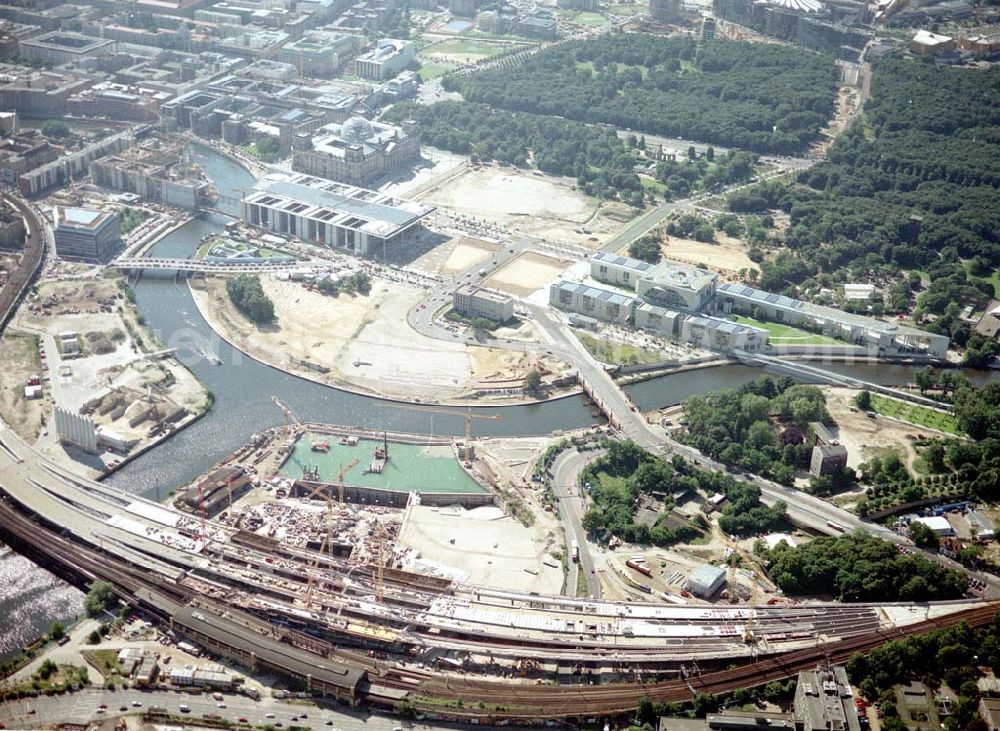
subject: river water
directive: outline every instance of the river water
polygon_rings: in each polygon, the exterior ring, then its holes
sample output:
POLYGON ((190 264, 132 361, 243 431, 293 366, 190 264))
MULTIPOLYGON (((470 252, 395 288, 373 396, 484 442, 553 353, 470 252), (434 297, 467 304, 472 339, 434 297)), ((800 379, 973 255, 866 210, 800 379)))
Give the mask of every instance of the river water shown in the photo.
MULTIPOLYGON (((148 323, 167 347, 178 347, 178 356, 214 394, 214 406, 203 418, 109 477, 105 483, 159 500, 173 487, 188 482, 243 444, 253 432, 281 423, 283 416, 271 399, 275 395, 304 420, 407 432, 458 435, 464 431, 463 409, 454 409, 454 414, 433 414, 406 409, 393 402, 333 389, 290 375, 244 356, 215 335, 200 315, 185 281, 164 273, 145 274, 135 287, 137 305, 148 323)), ((0 658, 47 630, 52 621, 74 617, 80 610, 81 595, 45 571, 33 568, 27 560, 10 552, 0 557, 0 658)), ((501 421, 476 421, 475 433, 485 435, 538 435, 587 426, 597 421, 583 398, 574 397, 536 405, 485 408, 485 412, 501 414, 501 421)), ((677 403, 691 395, 734 386, 762 375, 762 370, 737 364, 681 372, 629 386, 625 389, 643 411, 677 403)), ((194 156, 220 189, 220 209, 237 215, 242 191, 253 186, 253 179, 243 168, 208 148, 194 147, 194 156)), ((151 257, 188 257, 194 254, 202 237, 219 231, 228 219, 208 213, 171 233, 152 248, 151 257)), ((829 364, 830 369, 888 385, 912 382, 915 369, 907 366, 829 364)), ((998 375, 969 372, 970 377, 978 384, 998 375)))

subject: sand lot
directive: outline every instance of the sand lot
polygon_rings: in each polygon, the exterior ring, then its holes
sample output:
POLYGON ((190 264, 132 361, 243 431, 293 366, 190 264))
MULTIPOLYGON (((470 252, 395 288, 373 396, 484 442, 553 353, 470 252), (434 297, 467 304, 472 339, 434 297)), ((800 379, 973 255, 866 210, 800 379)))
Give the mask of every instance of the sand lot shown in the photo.
POLYGON ((449 276, 453 276, 489 259, 496 252, 501 248, 500 244, 469 237, 455 237, 423 255, 414 262, 413 266, 421 271, 449 276))
POLYGON ((539 237, 593 247, 619 229, 635 213, 629 207, 618 204, 604 204, 574 189, 573 181, 535 172, 491 165, 487 165, 478 170, 471 166, 462 173, 424 191, 419 196, 422 202, 430 203, 463 215, 488 220, 539 237), (580 232, 586 226, 588 233, 580 232))
POLYGON ((525 527, 493 505, 468 510, 458 507, 439 508, 427 506, 418 506, 411 509, 398 542, 400 546, 418 551, 421 559, 447 566, 467 574, 469 582, 506 589, 558 594, 564 581, 561 563, 550 555, 550 551, 559 549, 555 537, 538 524, 530 528, 525 527))
MULTIPOLYGON (((22 438, 31 443, 37 438, 42 426, 43 414, 47 407, 43 398, 28 400, 24 398, 24 390, 26 382, 31 376, 42 376, 37 337, 26 334, 15 333, 8 329, 0 340, 0 414, 8 425, 22 438)), ((47 384, 42 396, 49 396, 47 384)))
POLYGON ((517 296, 527 296, 549 283, 567 269, 573 262, 533 252, 528 252, 518 256, 495 272, 485 280, 484 285, 517 296))
POLYGON ((883 417, 870 418, 860 411, 851 411, 852 401, 858 390, 853 389, 823 386, 822 389, 826 397, 828 410, 839 427, 839 432, 835 432, 839 440, 848 450, 848 465, 855 468, 872 457, 883 454, 892 449, 898 451, 907 465, 911 469, 917 454, 911 442, 906 435, 920 432, 920 427, 905 424, 883 417))
MULTIPOLYGON (((704 266, 712 270, 723 270, 734 273, 744 268, 759 270, 759 266, 746 255, 745 248, 738 240, 729 238, 717 232, 718 243, 711 244, 668 236, 662 247, 663 258, 697 266, 704 266)), ((627 247, 622 253, 627 254, 627 247)))

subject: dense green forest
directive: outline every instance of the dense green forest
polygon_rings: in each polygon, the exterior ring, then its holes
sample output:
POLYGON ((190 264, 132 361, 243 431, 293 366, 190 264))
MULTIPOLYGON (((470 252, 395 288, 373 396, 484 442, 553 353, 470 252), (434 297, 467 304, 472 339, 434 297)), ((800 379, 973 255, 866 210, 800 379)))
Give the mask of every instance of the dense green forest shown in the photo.
MULTIPOLYGON (((834 143, 826 161, 802 173, 796 186, 773 182, 731 195, 729 202, 735 212, 750 212, 779 207, 790 214, 791 222, 783 240, 790 251, 763 263, 761 286, 773 290, 788 289, 815 277, 848 273, 851 278, 880 274, 893 275, 901 269, 925 271, 931 286, 917 297, 918 313, 944 314, 951 303, 983 304, 994 288, 986 279, 1000 264, 1000 69, 947 68, 909 60, 884 60, 873 65, 872 95, 861 119, 834 143), (917 238, 911 242, 911 216, 921 216, 917 238)), ((951 317, 928 328, 955 334, 961 345, 969 330, 951 317)), ((887 311, 904 310, 911 302, 911 292, 904 286, 887 301, 887 311)))
POLYGON ((764 376, 735 388, 692 397, 684 402, 685 415, 689 422, 683 440, 703 453, 725 463, 735 465, 786 484, 792 484, 796 470, 808 466, 811 449, 805 442, 808 422, 829 419, 822 392, 814 386, 797 385, 788 376, 777 379, 764 376), (777 431, 772 419, 781 424, 777 431))
POLYGON ((833 58, 786 46, 715 41, 700 48, 693 39, 675 39, 639 34, 621 34, 560 44, 536 54, 522 66, 488 69, 467 75, 446 77, 444 87, 461 92, 467 99, 514 111, 537 113, 634 129, 646 133, 682 137, 760 152, 790 154, 803 152, 832 114, 835 82, 833 58))
POLYGON ((963 597, 968 581, 962 572, 942 567, 921 556, 901 553, 894 544, 860 530, 847 535, 835 537, 821 537, 794 548, 782 542, 773 550, 763 552, 769 576, 787 595, 818 595, 831 594, 841 601, 861 602, 872 601, 920 601, 953 599, 963 597))
MULTIPOLYGON (((770 508, 761 504, 759 488, 736 480, 727 474, 702 470, 677 456, 669 462, 653 456, 631 441, 609 441, 604 446, 608 453, 590 464, 581 475, 581 482, 591 485, 590 495, 593 505, 584 516, 583 525, 590 532, 605 530, 628 542, 664 545, 695 538, 697 530, 682 528, 671 530, 664 525, 665 512, 652 528, 633 522, 638 501, 641 495, 655 495, 664 499, 668 507, 674 497, 689 491, 723 494, 728 498, 718 525, 727 533, 744 537, 779 529, 787 525, 784 504, 778 503, 770 508)), ((701 528, 708 527, 702 518, 701 528)))
POLYGON ((617 137, 614 131, 578 122, 535 114, 516 113, 469 102, 443 101, 430 105, 419 105, 412 102, 397 104, 384 115, 384 120, 397 123, 409 118, 420 122, 422 140, 430 145, 485 161, 495 160, 519 166, 531 165, 550 174, 576 177, 582 189, 589 194, 607 198, 619 197, 641 206, 644 195, 638 176, 633 171, 634 157, 625 142, 617 137))

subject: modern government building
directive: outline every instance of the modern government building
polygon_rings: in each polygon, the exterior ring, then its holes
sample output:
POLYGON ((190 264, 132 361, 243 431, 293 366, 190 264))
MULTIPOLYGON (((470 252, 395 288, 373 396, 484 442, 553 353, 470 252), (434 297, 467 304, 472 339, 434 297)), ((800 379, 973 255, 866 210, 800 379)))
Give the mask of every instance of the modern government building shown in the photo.
POLYGON ((552 306, 601 321, 632 325, 701 347, 724 352, 765 352, 768 348, 769 331, 760 327, 736 322, 730 317, 737 314, 800 328, 842 340, 845 344, 876 355, 919 355, 945 357, 949 342, 947 337, 877 319, 770 293, 740 284, 719 283, 717 274, 699 268, 664 262, 654 264, 598 250, 591 258, 589 277, 582 281, 559 280, 550 286, 549 301, 552 306))
POLYGON ((356 254, 373 258, 384 258, 390 250, 402 245, 406 232, 419 226, 420 222, 434 211, 435 207, 397 198, 381 193, 303 174, 272 174, 260 181, 242 202, 242 217, 248 223, 277 233, 295 236, 305 241, 337 247, 356 254))

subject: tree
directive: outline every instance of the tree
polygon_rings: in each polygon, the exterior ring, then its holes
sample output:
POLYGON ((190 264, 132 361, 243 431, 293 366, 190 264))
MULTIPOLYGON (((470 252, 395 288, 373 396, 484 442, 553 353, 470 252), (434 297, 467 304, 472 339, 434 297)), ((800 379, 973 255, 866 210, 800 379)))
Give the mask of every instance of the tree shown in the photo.
POLYGON ((65 635, 65 626, 60 622, 56 621, 51 626, 49 636, 53 641, 60 641, 65 635))
POLYGON ((863 411, 870 411, 872 408, 872 394, 866 388, 856 395, 854 401, 857 408, 863 411))
POLYGON ((113 585, 108 582, 102 581, 95 582, 85 599, 85 610, 88 616, 92 617, 96 617, 115 603, 116 597, 114 590, 113 585))
POLYGON ((280 152, 280 145, 276 138, 267 135, 256 141, 256 148, 261 157, 267 159, 277 156, 280 152))
POLYGON ((526 374, 524 380, 524 389, 528 391, 536 391, 540 386, 542 381, 540 372, 535 369, 531 369, 526 374))
POLYGON ((54 138, 63 138, 67 137, 72 133, 69 127, 63 120, 53 119, 48 119, 42 126, 41 131, 44 136, 54 138))
POLYGON ((656 263, 660 261, 662 257, 661 241, 659 237, 653 234, 648 234, 632 242, 629 247, 629 255, 637 259, 651 263, 656 263))
POLYGON ((47 680, 58 671, 58 667, 51 659, 46 659, 41 664, 37 672, 38 677, 43 680, 47 680))
POLYGON ((940 540, 937 534, 930 527, 923 523, 916 520, 910 523, 908 531, 910 537, 918 547, 927 548, 934 550, 938 549, 940 545, 940 540))
POLYGON ((706 150, 705 156, 707 161, 714 162, 715 158, 715 152, 714 147, 709 146, 706 150))
POLYGON ((927 366, 915 373, 915 380, 922 395, 935 386, 937 379, 935 369, 931 366, 927 366))
POLYGON ((100 643, 101 639, 101 633, 96 629, 89 633, 87 640, 88 644, 95 645, 100 643))

